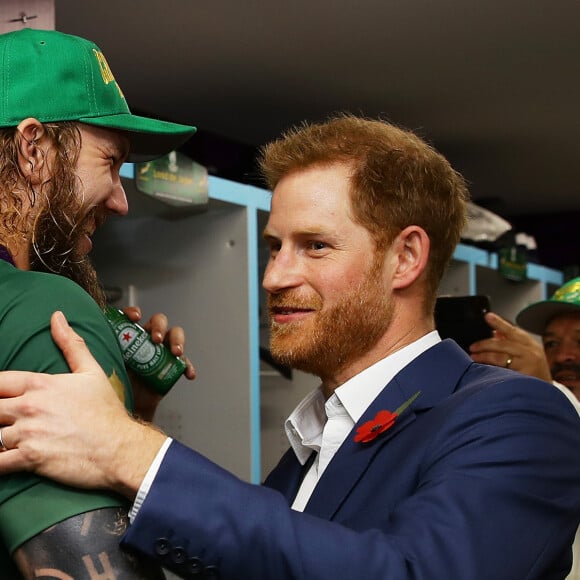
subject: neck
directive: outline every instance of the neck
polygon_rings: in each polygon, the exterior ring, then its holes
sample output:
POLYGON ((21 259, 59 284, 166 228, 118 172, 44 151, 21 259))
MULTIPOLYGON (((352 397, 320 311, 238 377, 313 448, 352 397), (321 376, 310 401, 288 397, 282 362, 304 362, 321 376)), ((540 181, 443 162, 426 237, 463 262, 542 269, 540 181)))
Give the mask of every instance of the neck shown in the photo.
POLYGON ((418 318, 415 316, 398 320, 390 325, 386 333, 376 345, 365 354, 330 376, 320 377, 322 385, 322 390, 326 398, 330 397, 334 391, 348 380, 376 363, 419 339, 435 329, 433 322, 429 317, 418 318))

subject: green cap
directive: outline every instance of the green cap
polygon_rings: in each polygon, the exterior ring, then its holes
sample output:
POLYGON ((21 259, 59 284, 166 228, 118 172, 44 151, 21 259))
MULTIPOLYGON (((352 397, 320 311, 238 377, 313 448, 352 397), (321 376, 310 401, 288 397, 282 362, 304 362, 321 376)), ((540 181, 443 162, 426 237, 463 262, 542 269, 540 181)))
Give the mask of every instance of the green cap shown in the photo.
POLYGON ((51 30, 24 29, 0 35, 0 127, 15 127, 25 118, 32 117, 44 122, 76 121, 101 127, 128 131, 131 142, 131 161, 143 161, 163 156, 176 148, 194 134, 195 127, 172 123, 131 114, 124 96, 112 73, 102 52, 95 44, 82 38, 51 30))
POLYGON ((516 321, 519 326, 528 331, 539 335, 543 334, 547 325, 551 319, 558 315, 572 313, 580 313, 580 276, 569 281, 557 290, 549 300, 541 301, 534 303, 520 311, 516 317, 516 321))

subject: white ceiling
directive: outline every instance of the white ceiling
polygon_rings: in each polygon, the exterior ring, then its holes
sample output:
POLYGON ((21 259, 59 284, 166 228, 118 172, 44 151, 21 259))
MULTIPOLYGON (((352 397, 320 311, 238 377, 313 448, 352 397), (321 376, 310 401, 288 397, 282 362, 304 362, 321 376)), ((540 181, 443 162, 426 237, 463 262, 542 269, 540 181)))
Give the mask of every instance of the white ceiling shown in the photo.
POLYGON ((576 170, 580 163, 580 0, 289 0, 268 2, 259 0, 133 0, 56 0, 56 29, 93 39, 102 49, 133 110, 196 125, 201 129, 248 145, 260 145, 297 121, 322 119, 329 113, 344 110, 371 116, 379 115, 419 132, 445 154, 470 182, 474 199, 505 216, 546 212, 580 211, 580 188, 576 170))

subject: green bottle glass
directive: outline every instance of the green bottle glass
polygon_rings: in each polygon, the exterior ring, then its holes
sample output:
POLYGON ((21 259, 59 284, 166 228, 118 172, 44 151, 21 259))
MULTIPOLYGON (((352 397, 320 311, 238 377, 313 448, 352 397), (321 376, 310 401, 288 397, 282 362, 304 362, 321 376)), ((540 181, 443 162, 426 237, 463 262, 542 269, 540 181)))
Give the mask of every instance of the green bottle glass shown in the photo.
POLYGON ((142 378, 153 390, 162 395, 166 394, 185 371, 186 363, 180 358, 172 354, 169 349, 162 344, 153 343, 148 332, 138 324, 132 321, 119 309, 109 306, 105 310, 105 314, 118 340, 126 366, 142 378))

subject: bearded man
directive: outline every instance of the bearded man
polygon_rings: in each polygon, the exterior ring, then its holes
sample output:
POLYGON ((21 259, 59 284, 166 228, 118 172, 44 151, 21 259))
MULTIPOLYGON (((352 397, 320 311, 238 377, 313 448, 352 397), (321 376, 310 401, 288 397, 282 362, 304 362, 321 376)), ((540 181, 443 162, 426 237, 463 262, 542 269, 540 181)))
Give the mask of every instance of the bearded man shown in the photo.
MULTIPOLYGON (((131 154, 143 159, 164 155, 192 134, 194 128, 133 116, 99 48, 90 41, 52 31, 26 29, 0 36, 1 75, 0 90, 0 333, 2 337, 0 368, 60 373, 67 368, 64 358, 51 339, 47 317, 55 308, 64 310, 108 376, 108 382, 129 412, 134 410, 133 393, 118 344, 104 316, 105 297, 87 255, 92 247, 91 236, 109 215, 126 215, 128 208, 119 170, 131 154)), ((118 538, 127 525, 128 505, 114 494, 74 490, 28 473, 0 477, 0 568, 2 578, 163 578, 161 567, 148 565, 119 549, 118 538)), ((167 341, 180 355, 183 348, 182 331, 177 327, 166 334, 167 341)), ((165 334, 164 321, 158 316, 147 325, 165 334)))

